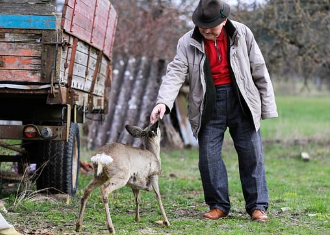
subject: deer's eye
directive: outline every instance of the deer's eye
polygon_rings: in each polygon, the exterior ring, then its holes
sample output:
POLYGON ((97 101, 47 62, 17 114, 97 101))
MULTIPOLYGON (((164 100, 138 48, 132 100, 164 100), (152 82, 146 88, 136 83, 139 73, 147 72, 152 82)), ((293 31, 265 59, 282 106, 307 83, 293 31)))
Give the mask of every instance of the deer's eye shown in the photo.
POLYGON ((148 132, 149 139, 150 138, 156 135, 154 131, 152 131, 148 132))

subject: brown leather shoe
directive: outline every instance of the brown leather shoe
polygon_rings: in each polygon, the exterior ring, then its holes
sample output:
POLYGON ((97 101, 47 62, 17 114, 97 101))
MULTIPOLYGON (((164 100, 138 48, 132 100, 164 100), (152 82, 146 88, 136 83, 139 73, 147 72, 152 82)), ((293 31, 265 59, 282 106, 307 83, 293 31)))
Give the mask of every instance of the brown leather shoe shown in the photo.
POLYGON ((208 212, 204 214, 203 215, 204 218, 215 220, 219 220, 218 219, 227 217, 227 216, 222 210, 218 209, 213 209, 208 212))
POLYGON ((264 211, 260 210, 254 210, 251 216, 252 221, 265 222, 267 219, 268 221, 268 217, 264 211))

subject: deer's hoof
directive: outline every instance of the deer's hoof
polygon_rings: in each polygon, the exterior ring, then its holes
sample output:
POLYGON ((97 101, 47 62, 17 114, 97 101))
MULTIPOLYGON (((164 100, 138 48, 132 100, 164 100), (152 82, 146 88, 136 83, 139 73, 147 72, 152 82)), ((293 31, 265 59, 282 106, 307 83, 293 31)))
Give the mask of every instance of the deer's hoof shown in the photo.
POLYGON ((108 226, 108 230, 110 234, 115 234, 115 230, 114 227, 112 227, 108 226))
POLYGON ((76 232, 80 232, 81 230, 81 225, 80 224, 76 224, 76 229, 75 230, 76 232))
POLYGON ((155 222, 157 225, 163 225, 168 226, 171 224, 167 221, 159 220, 155 222))

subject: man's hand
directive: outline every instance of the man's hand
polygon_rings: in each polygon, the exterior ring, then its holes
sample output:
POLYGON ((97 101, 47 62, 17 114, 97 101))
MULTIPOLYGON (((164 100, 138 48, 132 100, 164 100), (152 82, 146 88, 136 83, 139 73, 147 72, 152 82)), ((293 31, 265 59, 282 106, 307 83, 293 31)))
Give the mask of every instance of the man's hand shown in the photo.
POLYGON ((166 109, 166 105, 164 104, 157 104, 153 109, 150 116, 150 121, 152 124, 156 122, 157 120, 162 119, 165 113, 166 109))

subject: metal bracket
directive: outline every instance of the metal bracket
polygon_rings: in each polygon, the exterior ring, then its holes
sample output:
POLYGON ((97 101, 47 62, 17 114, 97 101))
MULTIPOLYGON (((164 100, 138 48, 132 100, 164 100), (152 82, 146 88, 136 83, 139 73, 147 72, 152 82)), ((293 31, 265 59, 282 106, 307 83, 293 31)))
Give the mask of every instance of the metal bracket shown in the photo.
POLYGON ((79 41, 78 38, 74 38, 72 47, 71 48, 71 56, 68 71, 68 75, 67 84, 68 88, 67 97, 67 102, 72 105, 73 105, 74 101, 74 92, 72 88, 73 73, 76 54, 77 50, 78 42, 79 41))
POLYGON ((43 31, 42 34, 42 51, 41 56, 42 62, 41 66, 42 70, 41 79, 46 82, 50 82, 54 72, 54 64, 56 56, 56 47, 50 43, 54 41, 56 41, 57 37, 56 31, 43 31))
POLYGON ((61 42, 45 42, 42 44, 47 45, 60 45, 62 47, 69 47, 72 45, 66 40, 65 40, 61 42))

